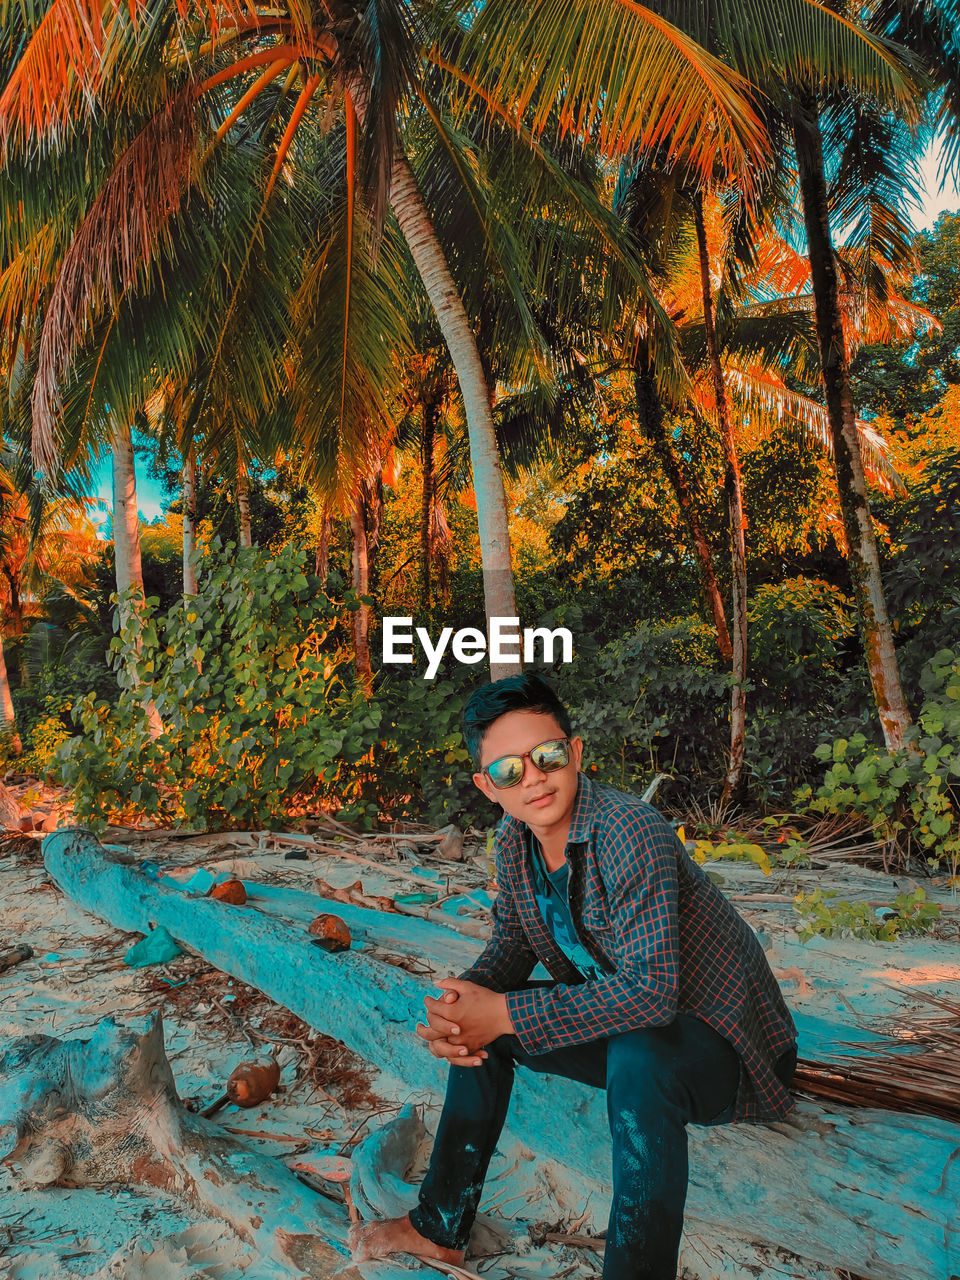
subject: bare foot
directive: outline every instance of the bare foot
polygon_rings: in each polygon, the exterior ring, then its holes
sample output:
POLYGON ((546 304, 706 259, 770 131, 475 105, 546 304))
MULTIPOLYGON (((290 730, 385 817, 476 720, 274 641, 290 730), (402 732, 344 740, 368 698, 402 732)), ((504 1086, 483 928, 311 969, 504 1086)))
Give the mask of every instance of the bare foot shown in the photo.
POLYGON ((391 1253, 407 1252, 413 1255, 456 1265, 463 1264, 465 1251, 444 1248, 425 1238, 412 1225, 407 1214, 402 1217, 364 1224, 356 1224, 350 1228, 348 1241, 355 1262, 385 1257, 391 1253))

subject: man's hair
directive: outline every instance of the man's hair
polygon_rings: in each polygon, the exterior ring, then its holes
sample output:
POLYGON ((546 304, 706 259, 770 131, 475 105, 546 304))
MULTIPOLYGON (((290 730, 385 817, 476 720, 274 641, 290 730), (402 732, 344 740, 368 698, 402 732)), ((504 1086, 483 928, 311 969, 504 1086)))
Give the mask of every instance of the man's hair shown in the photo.
POLYGON ((482 742, 487 730, 501 716, 514 710, 526 710, 552 715, 560 726, 565 736, 571 737, 572 727, 568 712, 551 686, 540 676, 526 672, 489 683, 477 689, 470 696, 463 710, 463 728, 466 745, 476 768, 480 769, 480 754, 482 742))

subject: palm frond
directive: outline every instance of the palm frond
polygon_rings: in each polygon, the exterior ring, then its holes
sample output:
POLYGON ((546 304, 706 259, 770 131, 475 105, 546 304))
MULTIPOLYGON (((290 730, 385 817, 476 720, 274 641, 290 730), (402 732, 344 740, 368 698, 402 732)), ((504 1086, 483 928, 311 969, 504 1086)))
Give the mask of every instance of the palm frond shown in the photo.
MULTIPOLYGON (((826 408, 811 398, 790 390, 774 370, 727 363, 723 377, 731 393, 731 398, 750 414, 750 432, 762 437, 788 423, 798 426, 808 441, 833 456, 833 443, 826 408)), ((889 444, 873 424, 858 419, 856 425, 864 466, 870 478, 887 491, 906 488, 891 459, 889 444)), ((704 383, 700 388, 700 402, 711 412, 712 389, 704 383)))
POLYGON ((766 161, 766 137, 753 102, 754 90, 742 76, 708 53, 678 27, 650 9, 626 0, 548 0, 532 9, 519 7, 511 0, 487 0, 471 18, 460 65, 465 105, 477 94, 495 109, 508 110, 516 122, 528 117, 535 135, 542 133, 557 110, 561 129, 595 141, 604 154, 618 157, 636 148, 662 147, 671 159, 684 161, 707 178, 721 172, 750 182, 750 167, 766 161))
POLYGON ((306 263, 301 285, 292 305, 293 328, 297 336, 297 357, 291 368, 292 380, 288 399, 304 473, 333 503, 345 503, 355 486, 358 471, 403 414, 396 393, 400 364, 411 345, 404 300, 406 281, 398 231, 390 218, 385 225, 374 271, 370 251, 369 219, 361 204, 356 208, 356 240, 348 283, 345 252, 346 214, 343 198, 330 217, 323 242, 306 263), (344 348, 343 327, 348 286, 351 300, 350 343, 344 348))
POLYGON ((138 281, 181 202, 190 174, 194 150, 194 94, 189 86, 172 97, 136 137, 111 174, 77 232, 61 266, 43 322, 37 375, 33 401, 35 458, 40 469, 51 470, 56 466, 55 421, 58 381, 81 334, 87 325, 90 311, 107 302, 115 306, 120 296, 138 281))
POLYGON ((879 261, 889 270, 914 271, 917 265, 913 245, 912 210, 918 208, 922 181, 919 170, 919 160, 925 138, 895 113, 880 110, 874 103, 845 94, 827 100, 821 108, 820 123, 825 153, 831 159, 828 198, 832 219, 839 232, 838 237, 850 253, 858 252, 863 262, 879 261))
MULTIPOLYGON (((29 146, 31 139, 62 139, 71 135, 81 120, 94 118, 105 86, 118 90, 121 95, 140 92, 141 85, 135 77, 123 83, 114 75, 130 55, 145 48, 144 30, 157 32, 162 40, 174 19, 185 22, 198 16, 215 37, 225 24, 245 23, 254 31, 261 25, 240 0, 202 0, 198 13, 189 0, 173 0, 155 7, 147 0, 54 0, 27 28, 27 40, 14 65, 0 98, 0 142, 4 148, 29 146)), ((304 13, 299 0, 288 0, 288 10, 304 13)), ((264 24, 268 30, 273 20, 268 15, 264 24)))
POLYGON ((358 56, 364 72, 367 102, 361 141, 362 180, 370 212, 375 241, 385 215, 397 144, 397 125, 418 85, 420 53, 426 38, 417 8, 401 0, 364 0, 358 56))
POLYGON ((774 3, 715 0, 707 6, 695 0, 672 0, 661 11, 701 45, 724 58, 748 78, 776 97, 778 88, 790 91, 816 85, 825 91, 841 87, 898 106, 902 115, 917 115, 923 75, 894 35, 873 22, 862 24, 847 16, 846 6, 832 6, 813 0, 778 0, 774 3))
POLYGON ((960 47, 957 40, 959 12, 953 0, 874 0, 869 7, 869 27, 883 37, 905 45, 936 87, 927 104, 933 108, 928 123, 929 134, 943 136, 947 164, 955 178, 960 170, 960 47))

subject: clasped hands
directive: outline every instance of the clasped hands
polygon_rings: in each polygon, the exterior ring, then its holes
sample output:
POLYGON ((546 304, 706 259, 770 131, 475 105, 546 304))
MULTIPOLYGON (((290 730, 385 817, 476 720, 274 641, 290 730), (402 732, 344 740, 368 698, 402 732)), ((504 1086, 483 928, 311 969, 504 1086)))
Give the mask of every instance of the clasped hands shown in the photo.
POLYGON ((439 998, 425 997, 424 1003, 427 1011, 427 1025, 417 1023, 416 1030, 435 1057, 445 1059, 457 1066, 478 1066, 487 1056, 485 1046, 500 1035, 513 1033, 513 1026, 508 1013, 505 996, 474 983, 447 977, 436 984, 444 991, 439 998))

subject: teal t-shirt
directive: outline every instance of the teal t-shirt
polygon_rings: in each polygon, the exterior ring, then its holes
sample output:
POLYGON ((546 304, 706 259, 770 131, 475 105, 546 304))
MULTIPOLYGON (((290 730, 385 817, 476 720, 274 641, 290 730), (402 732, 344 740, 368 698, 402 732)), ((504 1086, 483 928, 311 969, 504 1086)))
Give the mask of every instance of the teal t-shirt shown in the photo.
POLYGON ((559 948, 586 980, 602 977, 604 972, 577 937, 569 905, 568 894, 569 863, 565 862, 557 871, 551 872, 546 868, 539 845, 527 829, 526 836, 527 853, 531 863, 537 903, 546 924, 559 948))

